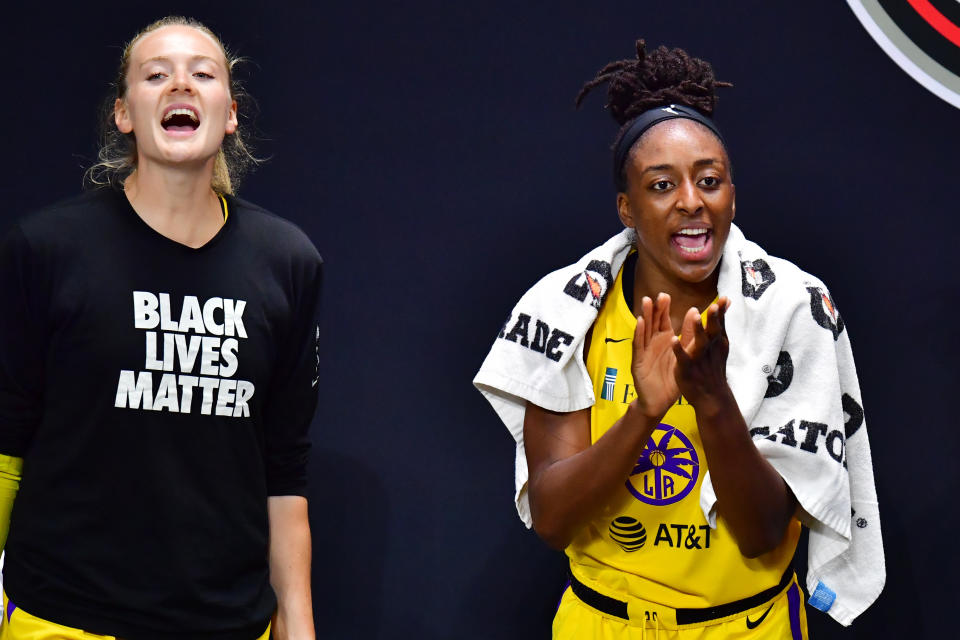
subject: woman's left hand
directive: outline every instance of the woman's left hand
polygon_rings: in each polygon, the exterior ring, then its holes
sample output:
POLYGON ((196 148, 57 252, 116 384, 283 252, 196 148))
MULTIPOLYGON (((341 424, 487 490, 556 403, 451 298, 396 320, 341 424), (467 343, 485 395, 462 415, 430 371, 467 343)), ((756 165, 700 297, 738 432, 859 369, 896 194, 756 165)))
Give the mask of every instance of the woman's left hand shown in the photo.
POLYGON ((724 296, 708 308, 706 326, 702 325, 700 311, 694 307, 689 310, 683 320, 680 337, 674 339, 673 347, 677 362, 674 374, 678 386, 683 396, 699 412, 708 413, 720 410, 729 398, 731 393, 726 378, 726 361, 729 351, 729 344, 724 325, 724 316, 730 304, 730 299, 724 296))

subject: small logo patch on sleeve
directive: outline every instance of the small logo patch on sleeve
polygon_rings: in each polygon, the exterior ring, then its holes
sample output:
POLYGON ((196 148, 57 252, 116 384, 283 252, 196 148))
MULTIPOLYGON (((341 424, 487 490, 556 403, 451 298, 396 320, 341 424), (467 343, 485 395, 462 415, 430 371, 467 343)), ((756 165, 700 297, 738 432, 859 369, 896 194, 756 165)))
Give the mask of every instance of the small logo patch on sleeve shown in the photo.
POLYGON ((844 322, 837 309, 830 295, 819 287, 807 287, 810 297, 810 304, 812 315, 817 324, 826 329, 832 333, 835 341, 844 330, 844 322))
POLYGON ((766 261, 760 259, 751 261, 749 260, 741 262, 742 287, 742 292, 744 296, 758 300, 769 287, 776 280, 776 276, 766 261))
POLYGON ((836 593, 821 581, 819 581, 813 593, 810 595, 809 604, 819 610, 826 612, 829 610, 836 599, 836 593))

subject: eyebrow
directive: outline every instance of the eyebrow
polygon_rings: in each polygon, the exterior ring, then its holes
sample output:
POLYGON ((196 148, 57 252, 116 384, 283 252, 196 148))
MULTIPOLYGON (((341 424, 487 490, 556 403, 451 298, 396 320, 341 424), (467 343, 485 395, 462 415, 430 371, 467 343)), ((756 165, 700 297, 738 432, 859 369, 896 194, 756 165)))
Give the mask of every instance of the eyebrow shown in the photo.
MULTIPOLYGON (((644 169, 642 173, 670 170, 674 168, 674 166, 670 164, 661 164, 657 165, 653 165, 644 169)), ((720 163, 722 162, 720 160, 712 158, 697 159, 693 164, 694 167, 708 166, 720 163)))
MULTIPOLYGON (((202 61, 210 61, 216 64, 220 64, 216 59, 209 56, 199 54, 193 56, 190 58, 191 62, 202 61)), ((170 62, 170 58, 166 56, 155 56, 145 60, 141 63, 140 67, 152 62, 170 62)))

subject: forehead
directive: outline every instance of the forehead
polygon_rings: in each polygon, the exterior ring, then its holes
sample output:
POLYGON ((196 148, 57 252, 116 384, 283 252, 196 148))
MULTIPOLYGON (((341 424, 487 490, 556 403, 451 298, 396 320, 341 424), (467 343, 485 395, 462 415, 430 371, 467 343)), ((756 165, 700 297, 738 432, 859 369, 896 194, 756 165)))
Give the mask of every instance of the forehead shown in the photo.
POLYGON ((689 119, 676 118, 656 124, 644 133, 631 150, 630 157, 632 162, 644 165, 679 164, 681 159, 721 158, 726 159, 727 155, 724 147, 715 134, 702 124, 689 119))
POLYGON ((218 42, 206 33, 193 27, 182 25, 171 25, 162 27, 144 35, 135 44, 130 54, 131 66, 135 66, 153 58, 202 57, 208 57, 221 64, 225 64, 225 56, 218 42))

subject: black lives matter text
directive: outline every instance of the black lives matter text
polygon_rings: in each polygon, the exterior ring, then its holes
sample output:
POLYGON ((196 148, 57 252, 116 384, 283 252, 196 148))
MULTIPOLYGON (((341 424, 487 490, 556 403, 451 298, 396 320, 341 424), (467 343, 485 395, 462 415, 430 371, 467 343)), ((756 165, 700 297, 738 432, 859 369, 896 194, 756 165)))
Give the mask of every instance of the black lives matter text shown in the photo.
POLYGON ((212 297, 202 301, 196 296, 184 296, 174 308, 169 294, 134 291, 133 295, 134 327, 144 332, 145 358, 142 371, 120 370, 114 407, 152 411, 168 411, 172 413, 195 413, 228 417, 249 417, 249 402, 256 389, 251 381, 233 379, 238 370, 240 341, 247 338, 243 317, 246 301, 227 298, 212 297))

